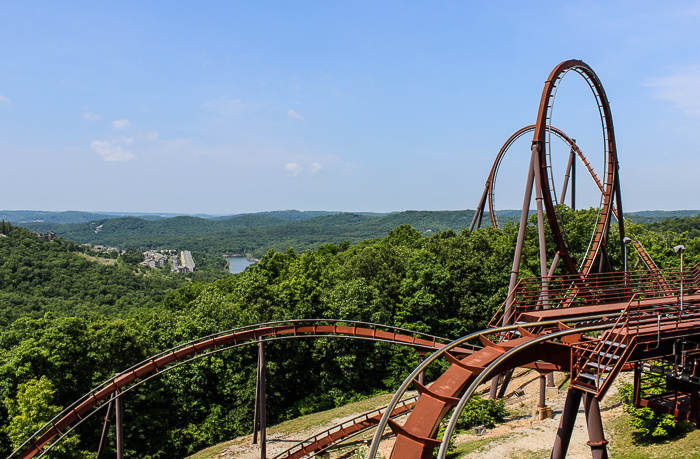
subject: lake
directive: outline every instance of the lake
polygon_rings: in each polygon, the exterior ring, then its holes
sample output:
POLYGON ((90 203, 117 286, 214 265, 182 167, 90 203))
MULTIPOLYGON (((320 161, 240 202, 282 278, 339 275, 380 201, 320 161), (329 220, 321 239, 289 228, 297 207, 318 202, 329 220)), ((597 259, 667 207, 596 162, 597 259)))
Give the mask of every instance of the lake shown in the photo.
POLYGON ((256 263, 248 260, 246 257, 223 257, 230 262, 229 266, 230 272, 234 274, 239 273, 244 271, 246 267, 250 265, 256 263))

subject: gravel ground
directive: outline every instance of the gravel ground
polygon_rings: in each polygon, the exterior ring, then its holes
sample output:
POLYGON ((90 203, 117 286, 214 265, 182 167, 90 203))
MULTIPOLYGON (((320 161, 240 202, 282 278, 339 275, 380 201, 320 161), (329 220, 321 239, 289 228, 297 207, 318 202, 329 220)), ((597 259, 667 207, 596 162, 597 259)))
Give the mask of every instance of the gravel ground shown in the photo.
MULTIPOLYGON (((463 457, 467 459, 510 459, 525 455, 529 458, 549 458, 551 447, 554 441, 566 395, 566 390, 560 390, 557 394, 547 399, 547 405, 553 408, 553 418, 534 422, 531 416, 533 407, 537 404, 539 395, 538 373, 529 370, 517 369, 509 387, 509 394, 507 405, 511 415, 505 422, 488 431, 482 436, 463 434, 454 439, 456 445, 475 440, 494 439, 477 450, 463 457), (516 398, 512 393, 517 388, 522 389, 526 394, 516 398)), ((273 458, 296 443, 362 413, 356 413, 343 417, 335 418, 326 423, 305 430, 288 433, 279 432, 268 436, 267 457, 273 458)), ((231 445, 212 457, 222 459, 256 459, 260 457, 259 445, 252 445, 252 435, 234 439, 231 445)), ((577 418, 567 457, 573 459, 589 459, 591 452, 586 443, 588 439, 583 412, 580 408, 577 418)), ((604 427, 607 419, 621 414, 621 407, 608 405, 618 389, 613 385, 601 406, 604 427)), ((388 435, 380 446, 379 453, 388 459, 395 440, 388 435)), ((350 449, 362 445, 372 434, 367 434, 353 438, 350 449)), ((348 446, 331 452, 330 458, 348 457, 348 446)), ((558 387, 566 382, 565 375, 557 374, 554 381, 558 387)), ((487 392, 489 388, 485 385, 479 388, 481 393, 487 392)), ((405 417, 398 420, 401 425, 405 417)), ((624 374, 621 378, 626 379, 624 374)))

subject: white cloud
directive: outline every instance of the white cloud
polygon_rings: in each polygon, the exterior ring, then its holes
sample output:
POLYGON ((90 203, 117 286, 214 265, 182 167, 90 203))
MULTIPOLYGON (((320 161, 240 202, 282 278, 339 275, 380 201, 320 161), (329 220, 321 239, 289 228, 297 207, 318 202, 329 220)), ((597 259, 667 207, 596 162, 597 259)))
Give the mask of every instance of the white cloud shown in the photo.
POLYGON ((285 171, 287 171, 287 175, 291 177, 299 175, 302 172, 303 168, 297 164, 295 163, 289 163, 284 166, 285 171))
POLYGON ((130 126, 131 125, 129 121, 125 119, 120 119, 122 120, 117 120, 113 121, 113 128, 118 129, 124 129, 130 126))
POLYGON ((287 113, 290 118, 296 119, 300 121, 304 122, 306 121, 304 117, 295 111, 291 109, 287 113))
POLYGON ((11 103, 11 101, 6 97, 2 95, 0 95, 0 106, 5 105, 10 105, 11 103))
POLYGON ((311 163, 309 172, 313 174, 315 174, 319 172, 322 168, 322 166, 321 164, 317 162, 312 162, 314 163, 311 163))
POLYGON ((231 100, 228 96, 217 99, 208 101, 202 104, 201 108, 211 110, 220 115, 229 115, 234 114, 240 112, 244 105, 240 99, 231 100))
POLYGON ((700 116, 700 66, 687 68, 677 74, 652 80, 645 85, 654 89, 654 96, 658 99, 664 100, 670 102, 687 114, 693 116, 700 116))
POLYGON ((101 119, 101 116, 91 112, 85 112, 83 115, 84 119, 88 121, 97 121, 101 119))
POLYGON ((130 137, 128 138, 122 135, 120 140, 122 143, 131 144, 133 143, 133 137, 130 137))
POLYGON ((104 160, 109 162, 118 161, 122 162, 131 160, 136 157, 130 152, 121 148, 121 147, 108 141, 102 141, 96 140, 91 143, 91 149, 100 155, 104 160))

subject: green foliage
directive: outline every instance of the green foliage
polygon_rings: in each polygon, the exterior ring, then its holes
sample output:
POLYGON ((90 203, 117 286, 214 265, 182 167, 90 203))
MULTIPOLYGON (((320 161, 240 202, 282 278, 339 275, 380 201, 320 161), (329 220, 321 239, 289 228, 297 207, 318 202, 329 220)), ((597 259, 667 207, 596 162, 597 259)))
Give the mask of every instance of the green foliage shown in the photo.
POLYGON ((468 429, 476 426, 483 425, 489 428, 494 427, 496 423, 501 423, 507 415, 507 411, 505 407, 505 399, 485 399, 475 393, 469 400, 466 405, 464 410, 461 414, 458 423, 458 428, 463 429, 468 429))
POLYGON ((626 383, 619 387, 619 391, 623 404, 623 408, 626 413, 630 414, 630 425, 636 428, 640 432, 643 439, 649 441, 660 441, 674 436, 677 432, 677 425, 672 415, 668 414, 657 413, 647 407, 634 407, 633 384, 626 383))
MULTIPOLYGON (((8 435, 14 449, 18 447, 28 438, 61 411, 61 407, 52 405, 55 392, 51 382, 43 375, 39 380, 33 379, 19 386, 16 398, 5 398, 4 403, 8 413, 8 423, 0 429, 8 435)), ((79 438, 76 434, 70 434, 61 442, 56 445, 46 457, 54 459, 86 459, 95 456, 87 452, 78 450, 79 438)))
POLYGON ((8 225, 5 237, 0 237, 0 325, 9 323, 20 317, 41 317, 48 311, 61 315, 83 315, 99 313, 109 316, 125 315, 136 309, 160 302, 167 294, 186 283, 185 278, 147 269, 142 274, 136 267, 99 264, 80 254, 82 247, 61 239, 50 241, 40 238, 23 228, 8 225))

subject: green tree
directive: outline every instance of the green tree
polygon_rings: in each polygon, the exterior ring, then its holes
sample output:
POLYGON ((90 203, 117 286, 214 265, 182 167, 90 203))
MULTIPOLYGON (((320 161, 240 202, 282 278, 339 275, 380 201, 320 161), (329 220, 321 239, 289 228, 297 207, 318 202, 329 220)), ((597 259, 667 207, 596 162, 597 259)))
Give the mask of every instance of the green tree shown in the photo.
MULTIPOLYGON (((47 377, 43 376, 39 379, 32 379, 25 383, 20 385, 15 399, 5 398, 4 403, 8 413, 9 423, 1 429, 7 434, 11 441, 14 448, 18 447, 33 434, 56 415, 61 412, 62 408, 52 404, 56 392, 47 377)), ((46 457, 58 459, 87 459, 95 456, 92 454, 78 449, 79 437, 74 434, 69 434, 65 439, 56 445, 46 457)))

